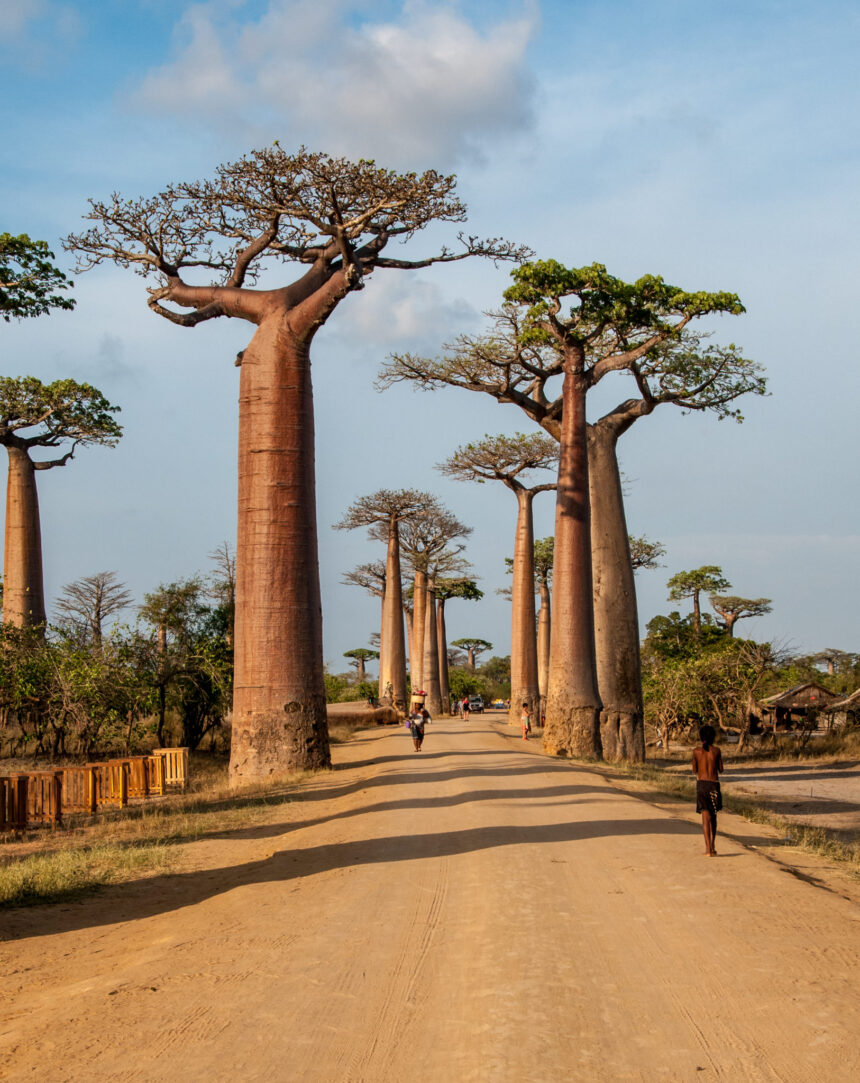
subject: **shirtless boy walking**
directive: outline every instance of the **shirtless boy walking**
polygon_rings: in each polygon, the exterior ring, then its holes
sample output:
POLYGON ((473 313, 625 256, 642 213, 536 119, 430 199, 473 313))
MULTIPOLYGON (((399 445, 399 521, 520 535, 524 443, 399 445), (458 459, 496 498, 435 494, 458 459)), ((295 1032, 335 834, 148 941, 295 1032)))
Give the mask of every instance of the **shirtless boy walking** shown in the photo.
POLYGON ((702 744, 692 752, 692 769, 697 775, 697 812, 701 812, 706 856, 716 856, 715 841, 717 822, 717 813, 722 807, 721 791, 718 776, 723 769, 720 749, 714 746, 715 730, 711 725, 703 725, 700 729, 699 733, 702 744))

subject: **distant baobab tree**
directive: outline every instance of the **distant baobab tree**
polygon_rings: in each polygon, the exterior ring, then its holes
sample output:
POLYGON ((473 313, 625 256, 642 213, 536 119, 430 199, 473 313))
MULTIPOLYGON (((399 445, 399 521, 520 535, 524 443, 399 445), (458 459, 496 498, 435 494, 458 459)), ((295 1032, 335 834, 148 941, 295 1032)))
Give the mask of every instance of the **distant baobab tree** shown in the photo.
POLYGON ((61 619, 68 627, 70 631, 89 641, 94 647, 99 648, 102 642, 104 622, 110 617, 128 607, 132 602, 132 596, 115 572, 107 571, 84 577, 64 586, 55 606, 61 619))
POLYGON ((8 452, 8 473, 5 534, 3 620, 19 627, 43 627, 46 620, 43 577, 41 531, 36 472, 66 466, 78 447, 92 445, 115 446, 123 431, 113 415, 121 408, 110 404, 97 388, 67 378, 46 385, 34 377, 0 377, 0 442, 8 452), (31 454, 37 448, 54 449, 66 448, 63 454, 53 459, 35 460, 31 454))
POLYGON ((450 711, 450 689, 449 676, 450 652, 447 642, 446 615, 446 603, 453 598, 475 601, 479 600, 484 596, 475 581, 467 578, 446 578, 434 573, 433 587, 436 604, 437 641, 438 647, 440 692, 443 713, 450 711))
POLYGON ((316 333, 346 296, 362 289, 369 274, 380 269, 416 269, 473 256, 517 260, 523 251, 507 242, 460 236, 458 251, 444 247, 414 260, 385 254, 390 241, 407 242, 432 223, 463 222, 467 210, 455 194, 456 178, 432 172, 399 174, 365 159, 354 162, 301 148, 291 155, 276 144, 219 166, 210 180, 170 184, 153 196, 127 200, 118 194, 89 203, 92 227, 65 240, 83 270, 109 261, 155 279, 146 302, 154 313, 185 329, 221 317, 243 319, 255 327, 249 346, 239 354, 239 472, 236 590, 235 675, 230 777, 234 785, 301 768, 328 766, 330 758, 326 717, 316 522, 313 406, 309 348, 316 333), (298 264, 298 276, 254 290, 263 259, 298 264))
POLYGON ((343 653, 344 657, 350 660, 350 665, 356 669, 357 681, 360 683, 366 681, 366 662, 369 660, 379 658, 379 652, 365 648, 357 648, 343 653))
POLYGON ((755 617, 767 614, 772 611, 771 599, 767 598, 749 599, 736 596, 711 594, 708 598, 712 607, 723 621, 726 630, 729 636, 733 636, 735 623, 741 619, 755 617))
POLYGON ((459 647, 465 651, 467 655, 467 668, 474 673, 476 669, 476 660, 479 655, 493 648, 493 643, 479 638, 471 638, 467 637, 452 641, 451 646, 455 647, 459 647))
POLYGON ((723 576, 721 567, 705 565, 697 569, 679 572, 666 581, 669 589, 668 600, 679 601, 689 598, 693 605, 693 622, 694 632, 697 638, 701 635, 701 615, 700 594, 705 593, 715 593, 732 588, 730 581, 723 576))
POLYGON ((500 482, 513 492, 517 502, 517 513, 513 562, 511 656, 511 721, 518 724, 524 702, 528 703, 531 713, 538 713, 540 708, 537 648, 535 629, 533 500, 537 493, 555 490, 555 479, 530 486, 523 481, 523 476, 549 470, 557 471, 559 449, 557 441, 543 433, 491 436, 462 447, 438 467, 443 474, 458 480, 483 482, 493 480, 500 482))
POLYGON ((400 533, 403 522, 437 505, 434 497, 429 493, 417 490, 402 489, 398 490, 381 490, 355 500, 333 529, 381 528, 385 533, 387 552, 385 572, 380 651, 379 682, 379 698, 396 706, 406 708, 406 656, 403 619, 403 606, 400 546, 400 533))

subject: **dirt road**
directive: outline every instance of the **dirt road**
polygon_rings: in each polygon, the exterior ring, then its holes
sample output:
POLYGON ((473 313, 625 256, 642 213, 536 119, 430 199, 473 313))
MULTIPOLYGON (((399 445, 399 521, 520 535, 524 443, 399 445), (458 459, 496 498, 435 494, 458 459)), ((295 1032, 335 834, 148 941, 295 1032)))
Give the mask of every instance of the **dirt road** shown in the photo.
POLYGON ((700 856, 701 840, 693 824, 616 790, 599 775, 542 757, 536 745, 509 738, 481 717, 433 724, 419 755, 403 729, 368 732, 337 750, 338 771, 309 782, 301 800, 272 808, 271 822, 188 845, 178 874, 109 889, 74 905, 15 911, 0 918, 7 939, 0 950, 0 1074, 7 1079, 134 1081, 170 1080, 357 1081, 372 1083, 668 1080, 833 1081, 860 1077, 859 909, 841 897, 796 879, 753 851, 723 838, 718 859, 700 856))

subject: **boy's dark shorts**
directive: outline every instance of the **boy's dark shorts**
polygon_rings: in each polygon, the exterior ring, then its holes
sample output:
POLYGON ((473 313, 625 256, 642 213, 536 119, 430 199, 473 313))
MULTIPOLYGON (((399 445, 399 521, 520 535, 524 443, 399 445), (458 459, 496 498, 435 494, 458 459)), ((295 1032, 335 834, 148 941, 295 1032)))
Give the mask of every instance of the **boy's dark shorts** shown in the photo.
POLYGON ((709 811, 714 815, 722 809, 721 791, 719 782, 708 780, 697 780, 697 799, 696 812, 709 811))

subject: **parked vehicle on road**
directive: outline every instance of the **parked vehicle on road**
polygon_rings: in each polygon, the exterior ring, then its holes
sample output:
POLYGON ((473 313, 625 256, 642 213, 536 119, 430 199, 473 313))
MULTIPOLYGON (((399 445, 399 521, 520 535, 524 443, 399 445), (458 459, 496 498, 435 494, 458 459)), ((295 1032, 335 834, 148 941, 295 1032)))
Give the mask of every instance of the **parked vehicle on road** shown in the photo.
POLYGON ((484 713, 484 701, 480 695, 469 696, 469 709, 471 713, 484 713))

